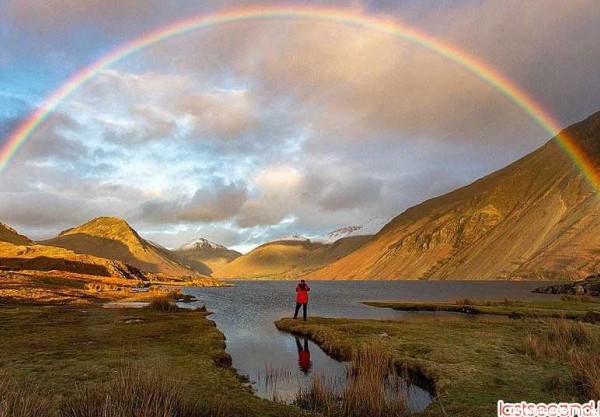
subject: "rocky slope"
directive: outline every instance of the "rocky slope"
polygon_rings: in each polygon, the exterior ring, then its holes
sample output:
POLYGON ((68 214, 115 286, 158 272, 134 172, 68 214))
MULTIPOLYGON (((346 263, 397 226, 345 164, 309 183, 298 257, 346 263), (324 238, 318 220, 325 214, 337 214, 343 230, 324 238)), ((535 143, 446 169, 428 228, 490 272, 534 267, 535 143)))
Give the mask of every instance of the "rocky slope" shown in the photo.
POLYGON ((181 263, 202 274, 206 275, 210 275, 216 270, 222 267, 237 258, 241 256, 241 253, 231 250, 224 246, 215 243, 203 238, 199 238, 181 246, 172 252, 177 256, 181 263))
POLYGON ((213 273, 213 277, 222 278, 273 279, 292 279, 306 274, 334 261, 356 250, 368 240, 371 236, 356 236, 337 240, 332 244, 313 242, 309 239, 279 240, 262 245, 218 269, 213 273))
POLYGON ((121 261, 140 269, 140 270, 163 275, 169 278, 201 278, 198 273, 181 264, 175 255, 166 249, 145 240, 124 220, 112 217, 101 217, 92 220, 80 226, 63 231, 55 238, 40 242, 45 245, 64 248, 80 254, 84 254, 108 259, 121 261))
MULTIPOLYGON (((429 200, 405 211, 390 222, 370 241, 358 250, 307 276, 312 279, 494 279, 498 278, 569 279, 581 278, 596 272, 600 265, 600 205, 598 197, 586 181, 581 172, 555 141, 550 141, 542 147, 512 164, 454 192, 429 200)), ((587 119, 568 128, 566 133, 574 138, 597 163, 600 158, 600 111, 587 119)))

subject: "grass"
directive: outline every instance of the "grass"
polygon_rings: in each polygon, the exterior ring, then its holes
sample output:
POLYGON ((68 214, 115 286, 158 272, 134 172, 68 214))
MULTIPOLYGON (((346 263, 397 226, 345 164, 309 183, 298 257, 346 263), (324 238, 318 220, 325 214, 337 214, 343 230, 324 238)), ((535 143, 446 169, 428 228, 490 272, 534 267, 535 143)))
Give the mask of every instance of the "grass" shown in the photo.
POLYGON ((375 344, 366 348, 353 350, 351 357, 351 366, 344 390, 339 394, 321 377, 316 377, 308 391, 299 393, 296 403, 313 411, 320 413, 325 417, 403 417, 408 415, 407 400, 403 387, 403 382, 397 374, 392 357, 379 345, 375 344))
POLYGON ((31 384, 27 386, 19 387, 15 386, 9 372, 4 371, 0 375, 0 417, 36 417, 49 415, 52 406, 40 393, 39 386, 31 384))
POLYGON ((151 301, 146 308, 152 312, 165 313, 173 313, 177 312, 181 310, 177 305, 168 298, 156 298, 151 301))
POLYGON ((532 356, 542 360, 552 360, 572 365, 572 379, 579 393, 586 398, 600 398, 600 350, 598 333, 593 331, 596 327, 580 322, 557 320, 550 323, 547 329, 542 332, 527 335, 524 341, 524 350, 532 356))
POLYGON ((598 354, 592 367, 588 365, 595 351, 588 348, 600 337, 600 327, 586 323, 535 319, 511 320, 505 317, 488 315, 471 316, 459 315, 427 315, 400 321, 360 320, 312 318, 305 323, 287 319, 276 322, 278 329, 311 338, 326 351, 340 358, 349 359, 353 350, 380 344, 391 354, 397 366, 410 370, 413 376, 420 377, 425 384, 429 383, 436 394, 436 400, 421 414, 425 416, 438 416, 443 415, 477 417, 496 414, 496 402, 500 399, 513 402, 527 401, 538 402, 572 401, 598 398, 590 394, 600 390, 600 367, 598 354), (555 356, 535 355, 525 348, 526 340, 534 336, 563 341, 559 351, 570 351, 572 355, 562 360, 558 351, 555 356), (579 354, 581 366, 574 365, 579 354))
MULTIPOLYGON (((106 309, 92 305, 84 308, 68 306, 8 306, 0 309, 0 374, 10 376, 2 379, 1 390, 11 395, 2 395, 5 417, 47 416, 52 417, 91 415, 99 409, 124 406, 118 402, 126 396, 126 392, 139 392, 144 387, 155 386, 163 399, 169 399, 171 385, 177 392, 177 397, 172 398, 176 407, 195 407, 196 412, 204 405, 210 405, 209 414, 197 414, 220 416, 215 410, 226 410, 228 416, 291 416, 301 414, 296 408, 270 402, 255 397, 225 360, 224 337, 203 312, 162 313, 144 309, 106 309), (32 385, 41 388, 24 411, 14 411, 19 403, 33 392, 32 385), (90 415, 75 406, 82 394, 87 401, 78 405, 91 407, 90 415), (160 380, 152 373, 152 369, 159 369, 160 380), (32 411, 42 406, 49 411, 32 411), (64 404, 71 404, 70 412, 64 404)), ((147 414, 123 414, 124 417, 143 416, 147 414)))
POLYGON ((598 343, 596 334, 592 332, 590 326, 583 323, 563 320, 553 320, 542 333, 527 335, 524 340, 524 348, 526 352, 536 357, 569 358, 571 354, 584 350, 598 343))
POLYGON ((156 369, 151 370, 126 368, 118 373, 108 384, 90 386, 80 389, 76 397, 61 405, 59 413, 60 417, 195 417, 225 417, 230 415, 229 403, 220 397, 203 402, 184 399, 181 393, 184 387, 178 381, 164 377, 164 370, 156 369))
POLYGON ((439 311, 474 314, 483 314, 509 316, 513 318, 557 318, 582 319, 590 312, 595 313, 600 311, 600 303, 589 298, 572 296, 564 297, 560 300, 546 300, 531 302, 526 301, 502 300, 496 301, 464 299, 459 299, 453 302, 387 302, 369 301, 364 303, 375 307, 390 308, 401 311, 439 311))

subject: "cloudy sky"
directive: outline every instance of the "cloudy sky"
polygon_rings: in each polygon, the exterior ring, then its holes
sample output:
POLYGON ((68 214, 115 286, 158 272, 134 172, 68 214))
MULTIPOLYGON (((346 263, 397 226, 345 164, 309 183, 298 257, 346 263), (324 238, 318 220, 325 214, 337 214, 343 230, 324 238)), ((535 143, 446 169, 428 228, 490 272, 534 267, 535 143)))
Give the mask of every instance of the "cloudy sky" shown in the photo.
MULTIPOLYGON (((410 206, 470 182, 518 158, 549 140, 547 133, 503 95, 460 66, 421 47, 376 31, 335 23, 304 20, 263 20, 234 23, 203 29, 164 41, 110 66, 63 102, 23 147, 0 176, 0 220, 35 238, 49 238, 59 231, 101 215, 123 216, 146 237, 171 248, 200 236, 244 250, 277 236, 292 234, 317 235, 345 225, 361 224, 374 217, 391 218, 410 206)), ((506 0, 273 2, 125 0, 4 0, 0 6, 0 144, 56 89, 79 70, 123 44, 157 28, 191 16, 253 4, 322 5, 403 22, 450 43, 488 63, 516 83, 565 127, 600 109, 600 24, 600 3, 596 0, 506 0)))

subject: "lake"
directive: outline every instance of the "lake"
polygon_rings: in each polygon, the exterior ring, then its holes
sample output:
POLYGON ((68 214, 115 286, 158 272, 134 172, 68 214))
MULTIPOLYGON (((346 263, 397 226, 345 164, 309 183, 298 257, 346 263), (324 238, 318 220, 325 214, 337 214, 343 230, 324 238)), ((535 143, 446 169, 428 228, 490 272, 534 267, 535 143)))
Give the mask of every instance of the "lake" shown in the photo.
MULTIPOLYGON (((208 287, 183 289, 185 293, 195 295, 198 299, 197 305, 205 304, 214 314, 211 318, 226 336, 227 350, 232 356, 234 366, 239 373, 248 377, 257 395, 266 398, 290 402, 299 390, 308 388, 314 375, 322 375, 342 385, 346 375, 346 365, 329 357, 315 344, 279 331, 273 324, 276 319, 292 316, 295 303, 295 281, 236 281, 234 287, 208 287)), ((366 306, 361 301, 453 301, 460 298, 483 299, 541 300, 558 296, 532 293, 531 289, 548 283, 535 281, 315 281, 309 283, 311 288, 308 314, 324 317, 386 319, 401 319, 417 314, 444 314, 448 313, 403 312, 366 306)), ((409 407, 413 411, 421 411, 433 400, 426 390, 410 384, 406 387, 409 407)))

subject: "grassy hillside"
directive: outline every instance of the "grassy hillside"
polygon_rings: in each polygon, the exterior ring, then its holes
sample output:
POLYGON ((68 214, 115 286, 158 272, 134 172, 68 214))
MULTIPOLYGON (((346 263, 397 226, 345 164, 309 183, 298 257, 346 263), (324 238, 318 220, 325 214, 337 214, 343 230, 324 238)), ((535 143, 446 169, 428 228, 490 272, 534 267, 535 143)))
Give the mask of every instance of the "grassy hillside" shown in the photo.
POLYGON ((334 261, 356 250, 368 240, 371 236, 355 236, 357 237, 343 238, 331 244, 316 243, 309 241, 278 241, 265 244, 244 255, 215 271, 213 276, 218 278, 289 279, 296 278, 306 274, 334 261))
POLYGON ((13 244, 18 245, 31 245, 34 243, 28 238, 20 234, 10 227, 4 223, 0 223, 0 242, 4 242, 13 244))
POLYGON ((65 248, 80 254, 85 254, 110 259, 119 260, 134 266, 144 271, 162 274, 169 277, 195 277, 199 274, 180 263, 172 253, 143 239, 128 223, 121 219, 109 217, 100 217, 77 227, 63 231, 55 238, 40 242, 47 245, 65 248))

